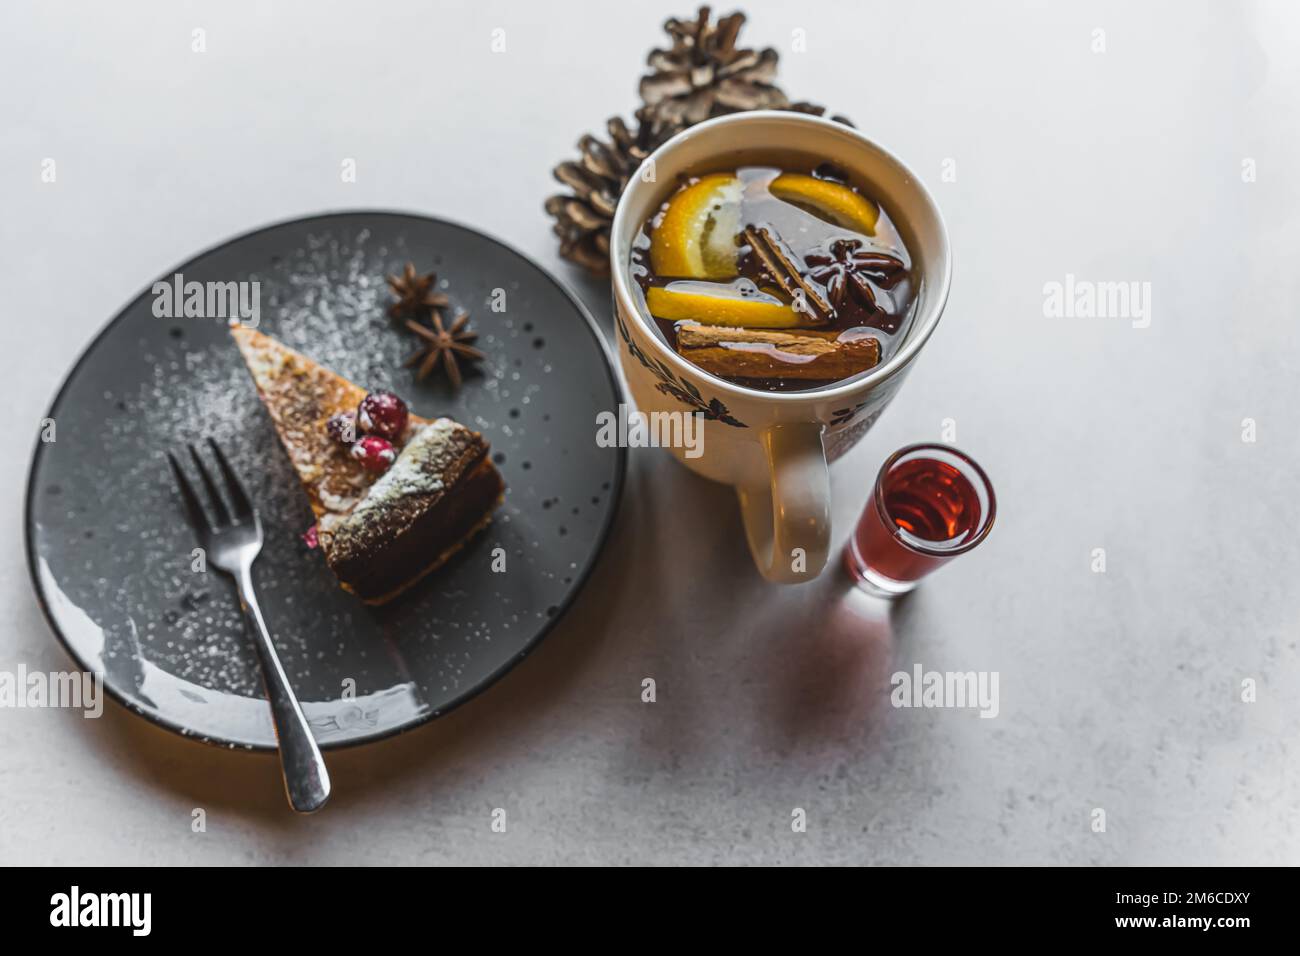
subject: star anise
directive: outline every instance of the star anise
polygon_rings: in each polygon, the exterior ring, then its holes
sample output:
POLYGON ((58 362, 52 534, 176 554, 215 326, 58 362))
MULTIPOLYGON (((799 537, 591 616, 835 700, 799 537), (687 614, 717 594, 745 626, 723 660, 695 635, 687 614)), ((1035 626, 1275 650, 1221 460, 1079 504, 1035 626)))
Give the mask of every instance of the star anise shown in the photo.
POLYGON ((387 283, 398 300, 389 306, 389 315, 395 318, 406 316, 419 317, 426 312, 446 307, 450 302, 444 293, 437 291, 437 278, 435 272, 422 275, 417 273, 413 263, 408 262, 400 275, 387 277, 387 283))
POLYGON ((871 315, 878 310, 872 282, 886 289, 891 288, 900 280, 905 272, 905 266, 901 260, 878 249, 865 246, 859 239, 837 239, 832 241, 826 251, 812 253, 805 256, 809 277, 822 285, 837 313, 847 310, 853 303, 871 315))
POLYGON ((463 381, 457 358, 475 360, 485 358, 484 353, 469 344, 477 338, 477 333, 465 328, 469 318, 468 313, 461 312, 448 328, 444 326, 440 313, 435 309, 431 314, 432 327, 407 319, 405 325, 424 340, 424 346, 404 362, 404 368, 418 364, 416 375, 419 380, 425 379, 441 361, 445 372, 453 387, 458 388, 463 381))

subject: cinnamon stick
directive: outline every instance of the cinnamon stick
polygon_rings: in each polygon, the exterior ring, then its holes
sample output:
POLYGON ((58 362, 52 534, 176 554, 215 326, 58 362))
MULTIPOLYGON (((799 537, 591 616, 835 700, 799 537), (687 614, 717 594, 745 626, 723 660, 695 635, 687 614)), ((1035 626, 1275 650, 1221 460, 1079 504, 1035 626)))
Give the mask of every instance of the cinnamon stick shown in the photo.
POLYGON ((770 227, 765 226, 749 226, 742 230, 742 236, 749 245, 767 272, 797 303, 801 301, 807 305, 806 311, 818 322, 825 323, 834 312, 834 308, 819 288, 805 277, 777 234, 770 227))
POLYGON ((676 327, 676 342, 680 354, 708 372, 729 378, 767 378, 813 380, 836 380, 854 375, 874 367, 881 360, 879 339, 868 337, 841 340, 839 332, 811 330, 774 331, 714 326, 685 322, 676 327))

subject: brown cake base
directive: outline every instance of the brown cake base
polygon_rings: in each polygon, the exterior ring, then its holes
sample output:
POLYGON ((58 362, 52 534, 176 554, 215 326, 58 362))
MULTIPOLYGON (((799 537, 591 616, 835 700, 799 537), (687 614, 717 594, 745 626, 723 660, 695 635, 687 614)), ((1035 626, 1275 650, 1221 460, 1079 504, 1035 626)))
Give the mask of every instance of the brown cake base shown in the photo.
POLYGON ((329 563, 344 588, 368 604, 379 605, 388 602, 447 561, 476 534, 490 523, 493 511, 504 496, 504 483, 489 459, 485 457, 433 505, 418 516, 401 532, 386 542, 381 552, 337 558, 329 563))
POLYGON ((367 470, 327 428, 332 415, 356 409, 366 393, 361 388, 272 338, 238 326, 231 330, 284 446, 311 501, 321 553, 344 589, 373 605, 387 602, 443 563, 490 520, 491 512, 503 497, 504 483, 488 457, 488 444, 481 435, 445 417, 433 421, 412 415, 399 441, 396 459, 379 475, 367 470))

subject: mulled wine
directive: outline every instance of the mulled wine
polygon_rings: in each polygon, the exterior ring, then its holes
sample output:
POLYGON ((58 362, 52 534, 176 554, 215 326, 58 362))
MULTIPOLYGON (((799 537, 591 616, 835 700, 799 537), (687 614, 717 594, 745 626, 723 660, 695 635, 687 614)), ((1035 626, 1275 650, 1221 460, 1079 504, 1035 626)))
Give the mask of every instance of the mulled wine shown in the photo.
POLYGON ((706 371, 746 387, 775 391, 813 389, 864 374, 888 359, 904 340, 915 292, 911 258, 897 229, 880 203, 852 181, 844 171, 825 163, 801 165, 794 160, 783 165, 753 164, 685 178, 641 229, 633 245, 631 270, 660 333, 677 352, 706 371))
POLYGON ((912 589, 918 580, 957 555, 974 548, 988 533, 994 520, 996 503, 990 480, 973 460, 955 449, 941 445, 913 445, 896 452, 882 467, 871 497, 844 553, 849 571, 866 589, 892 596, 912 589))

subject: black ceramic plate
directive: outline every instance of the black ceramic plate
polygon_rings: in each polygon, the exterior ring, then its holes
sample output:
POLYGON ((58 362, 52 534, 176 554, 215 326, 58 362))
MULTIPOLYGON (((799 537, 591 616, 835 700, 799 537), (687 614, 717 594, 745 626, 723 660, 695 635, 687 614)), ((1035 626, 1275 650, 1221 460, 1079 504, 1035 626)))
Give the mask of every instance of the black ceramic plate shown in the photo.
POLYGON ((291 221, 241 236, 160 276, 159 280, 259 282, 260 328, 365 387, 391 387, 424 416, 448 415, 486 435, 509 490, 491 526, 450 562, 389 605, 371 609, 339 589, 322 559, 300 537, 313 521, 310 509, 221 318, 157 318, 152 285, 109 323, 73 368, 50 410, 54 440, 39 442, 32 466, 26 506, 27 547, 36 589, 53 629, 83 669, 103 672, 107 691, 130 708, 171 729, 214 743, 254 748, 275 746, 253 650, 244 634, 231 582, 218 572, 192 570, 193 540, 167 471, 163 451, 211 435, 223 445, 260 509, 266 541, 254 571, 268 625, 318 740, 326 746, 368 741, 412 727, 449 710, 489 685, 532 649, 573 599, 601 550, 619 502, 625 451, 596 446, 596 414, 620 402, 619 386, 598 331, 581 305, 539 266, 495 240, 458 225, 414 215, 355 211, 291 221), (437 274, 454 307, 468 311, 487 359, 457 393, 440 376, 421 383, 401 364, 417 340, 385 314, 390 295, 383 278, 409 260, 437 274))

